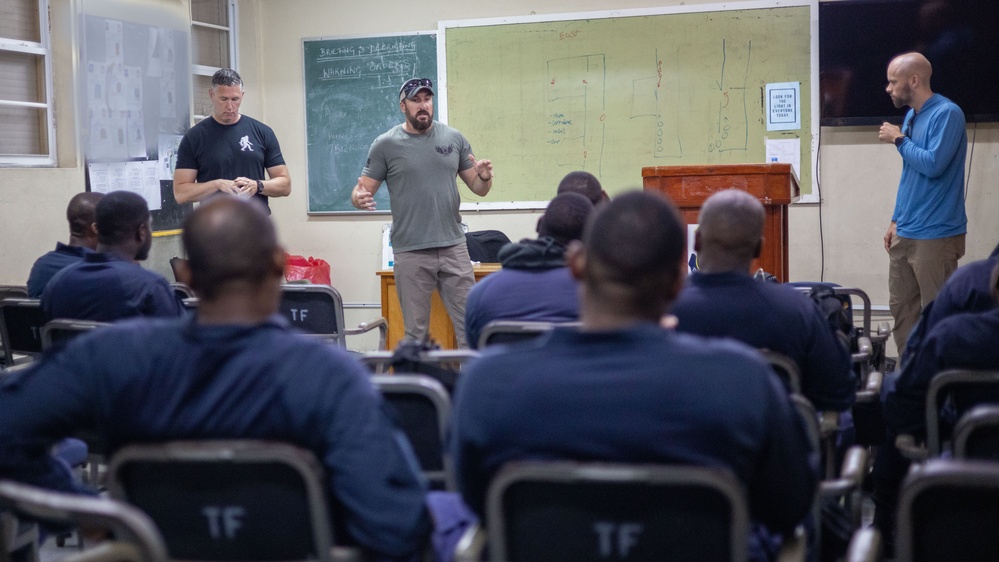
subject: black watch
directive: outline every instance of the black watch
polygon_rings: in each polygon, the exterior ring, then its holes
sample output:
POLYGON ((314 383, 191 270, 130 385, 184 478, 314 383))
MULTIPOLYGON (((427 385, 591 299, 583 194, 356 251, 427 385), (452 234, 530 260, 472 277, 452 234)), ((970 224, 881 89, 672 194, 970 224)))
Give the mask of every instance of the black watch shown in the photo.
POLYGON ((896 147, 900 147, 905 139, 906 138, 903 134, 902 136, 896 137, 893 142, 896 147))
POLYGON ((264 186, 263 181, 258 179, 257 181, 256 179, 257 187, 256 194, 258 195, 262 195, 264 190, 264 186))

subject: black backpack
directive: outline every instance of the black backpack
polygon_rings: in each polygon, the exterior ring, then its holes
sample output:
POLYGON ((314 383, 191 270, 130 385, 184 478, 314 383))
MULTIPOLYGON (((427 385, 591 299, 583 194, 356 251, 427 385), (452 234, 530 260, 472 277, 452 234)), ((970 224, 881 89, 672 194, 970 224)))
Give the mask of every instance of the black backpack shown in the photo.
POLYGON ((830 327, 838 335, 845 346, 852 351, 857 350, 857 331, 852 320, 852 305, 849 295, 837 295, 833 287, 826 285, 814 285, 809 292, 809 297, 816 303, 830 327))

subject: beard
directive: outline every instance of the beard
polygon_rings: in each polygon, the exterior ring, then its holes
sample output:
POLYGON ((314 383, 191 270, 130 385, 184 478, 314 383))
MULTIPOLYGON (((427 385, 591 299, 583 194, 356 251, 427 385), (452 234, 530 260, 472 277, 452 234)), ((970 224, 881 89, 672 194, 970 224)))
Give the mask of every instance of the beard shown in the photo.
POLYGON ((432 124, 432 115, 426 111, 421 111, 414 115, 407 115, 408 120, 413 129, 420 132, 426 131, 432 124), (421 115, 425 115, 429 118, 425 122, 418 120, 421 115))
POLYGON ((897 95, 892 95, 891 97, 893 104, 895 108, 901 108, 909 105, 912 100, 912 93, 910 88, 907 86, 900 91, 899 91, 897 95))

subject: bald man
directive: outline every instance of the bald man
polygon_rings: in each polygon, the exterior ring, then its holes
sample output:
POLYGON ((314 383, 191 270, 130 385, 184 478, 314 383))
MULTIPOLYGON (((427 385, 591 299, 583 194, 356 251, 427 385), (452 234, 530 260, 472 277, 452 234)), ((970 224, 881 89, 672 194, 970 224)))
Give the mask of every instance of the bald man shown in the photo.
POLYGON ((95 250, 98 243, 95 208, 104 194, 93 192, 82 192, 72 197, 67 208, 66 214, 70 232, 68 244, 58 242, 55 249, 39 257, 33 265, 26 284, 28 296, 32 298, 39 298, 45 287, 54 275, 66 267, 82 260, 84 255, 95 250))
POLYGON ((763 205, 754 197, 743 191, 732 189, 713 194, 702 207, 694 243, 698 256, 699 270, 691 274, 671 310, 678 320, 677 331, 712 337, 730 337, 759 349, 767 349, 786 355, 802 369, 802 393, 820 410, 846 411, 853 403, 855 386, 849 353, 812 300, 792 287, 754 280, 751 271, 752 261, 759 256, 762 247, 765 212, 763 205))
POLYGON ((909 107, 901 128, 885 122, 880 128, 879 141, 894 144, 903 161, 903 168, 890 225, 884 237, 884 246, 890 257, 889 278, 889 304, 895 323, 893 334, 899 352, 905 349, 906 340, 923 308, 933 300, 964 254, 967 219, 963 200, 964 170, 967 148, 964 114, 955 103, 931 90, 930 80, 932 69, 930 62, 921 54, 913 52, 899 55, 888 65, 886 90, 896 108, 909 107))

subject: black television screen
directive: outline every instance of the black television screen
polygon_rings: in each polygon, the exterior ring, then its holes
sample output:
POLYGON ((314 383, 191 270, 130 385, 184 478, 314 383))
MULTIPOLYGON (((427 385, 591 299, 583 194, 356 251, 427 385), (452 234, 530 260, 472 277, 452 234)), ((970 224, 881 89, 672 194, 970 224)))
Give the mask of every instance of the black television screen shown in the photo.
POLYGON ((964 110, 967 122, 999 121, 999 96, 993 88, 999 72, 999 63, 994 40, 999 32, 999 0, 826 0, 819 3, 819 49, 821 126, 879 124, 884 121, 899 123, 907 109, 895 109, 885 90, 887 65, 895 55, 910 51, 919 51, 927 57, 933 66, 931 89, 951 99, 964 110))

